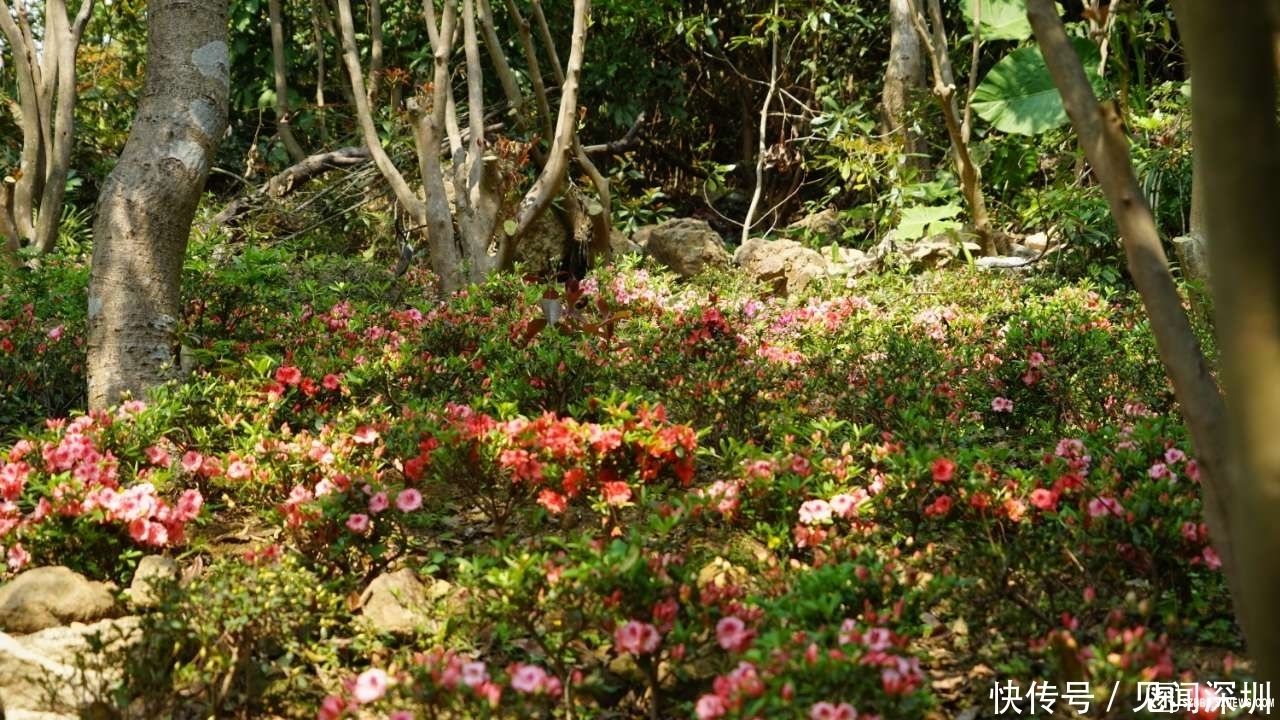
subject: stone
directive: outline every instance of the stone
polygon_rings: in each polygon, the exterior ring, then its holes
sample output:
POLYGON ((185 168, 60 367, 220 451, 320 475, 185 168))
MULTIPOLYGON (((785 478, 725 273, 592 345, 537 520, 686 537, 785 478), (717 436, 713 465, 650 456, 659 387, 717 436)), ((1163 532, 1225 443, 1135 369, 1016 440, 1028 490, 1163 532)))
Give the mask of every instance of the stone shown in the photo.
POLYGON ((729 267, 732 260, 720 235, 705 221, 687 218, 677 218, 655 226, 646 226, 636 231, 632 239, 648 255, 683 279, 691 278, 710 268, 717 267, 729 267))
POLYGON ((143 558, 136 569, 130 585, 126 592, 130 606, 135 609, 153 608, 159 602, 158 588, 177 580, 179 572, 178 565, 173 559, 156 555, 150 555, 143 558))
POLYGON ((50 628, 26 635, 10 635, 0 631, 0 696, 3 700, 4 716, 7 720, 70 718, 82 717, 86 708, 111 702, 111 693, 120 681, 122 670, 119 658, 129 645, 138 639, 138 617, 131 616, 92 623, 50 628), (90 637, 102 643, 102 653, 95 657, 90 654, 90 637))
POLYGON ((415 572, 408 568, 380 575, 373 580, 361 595, 361 602, 363 621, 369 629, 382 634, 407 635, 426 630, 440 622, 432 612, 434 605, 453 591, 452 585, 444 580, 432 579, 429 585, 420 580, 415 572))
POLYGON ((20 574, 0 588, 0 631, 19 634, 30 633, 75 622, 90 623, 107 618, 118 617, 121 613, 115 597, 116 589, 114 585, 92 581, 66 567, 52 566, 30 569, 20 574))
POLYGON ((751 238, 741 245, 733 256, 734 262, 757 280, 770 286, 776 295, 786 296, 802 292, 817 280, 824 279, 830 276, 827 260, 819 253, 791 240, 767 240, 751 238))
POLYGON ((839 233, 841 226, 838 212, 835 208, 829 207, 811 214, 787 226, 788 234, 800 233, 821 240, 829 240, 839 233))

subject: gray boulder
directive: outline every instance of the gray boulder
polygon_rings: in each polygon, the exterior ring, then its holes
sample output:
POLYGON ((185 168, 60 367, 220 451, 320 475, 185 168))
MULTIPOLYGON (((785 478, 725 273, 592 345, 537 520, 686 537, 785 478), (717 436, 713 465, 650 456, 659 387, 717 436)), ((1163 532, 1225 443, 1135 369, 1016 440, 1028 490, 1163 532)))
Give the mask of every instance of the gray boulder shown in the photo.
POLYGON ((682 278, 688 279, 711 267, 729 267, 732 259, 724 245, 723 239, 705 221, 686 218, 677 218, 656 226, 646 226, 636 231, 633 240, 647 254, 682 278))

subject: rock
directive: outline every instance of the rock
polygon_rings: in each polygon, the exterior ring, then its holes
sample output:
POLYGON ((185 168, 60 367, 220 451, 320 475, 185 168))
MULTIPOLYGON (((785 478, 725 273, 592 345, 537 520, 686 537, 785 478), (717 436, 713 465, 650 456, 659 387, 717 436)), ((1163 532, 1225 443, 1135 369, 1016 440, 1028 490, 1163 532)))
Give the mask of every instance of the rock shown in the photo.
POLYGON ((514 261, 521 264, 524 272, 539 275, 551 275, 559 271, 565 253, 566 243, 569 239, 569 234, 563 223, 558 219, 554 212, 548 211, 538 217, 517 244, 514 255, 514 261))
POLYGON ((787 226, 788 233, 800 233, 821 240, 829 240, 841 230, 839 215, 835 208, 830 207, 809 215, 787 226))
POLYGON ((91 581, 66 567, 55 566, 35 568, 25 571, 0 588, 0 630, 19 634, 30 633, 75 622, 90 623, 106 618, 118 617, 121 613, 115 597, 116 587, 109 584, 91 581))
POLYGON ((135 572, 130 585, 126 592, 130 606, 135 609, 153 608, 159 601, 157 589, 178 579, 178 565, 173 559, 161 556, 152 555, 142 558, 135 572))
POLYGON ((728 267, 732 260, 724 245, 722 238, 705 221, 679 217, 659 225, 643 227, 636 231, 633 240, 645 253, 670 269, 681 278, 688 279, 711 267, 728 267))
POLYGON ((434 605, 453 591, 452 585, 446 581, 433 579, 430 585, 424 584, 412 570, 406 568, 393 572, 383 574, 374 579, 361 595, 362 613, 365 624, 373 631, 386 634, 407 635, 430 628, 440 622, 432 612, 434 605))
POLYGON ((828 263, 820 253, 804 247, 798 242, 790 240, 766 240, 751 238, 740 246, 733 256, 734 262, 759 281, 769 285, 777 295, 784 296, 801 292, 815 281, 829 276, 828 263))
POLYGON ((5 717, 9 720, 31 719, 78 718, 84 716, 84 709, 93 705, 111 704, 111 693, 121 679, 120 655, 137 637, 138 617, 125 617, 96 622, 92 624, 50 628, 26 635, 16 636, 0 632, 0 695, 3 699, 5 717), (102 642, 103 652, 95 658, 89 655, 90 637, 102 642))
POLYGON ((849 277, 854 277, 869 274, 879 269, 881 259, 861 250, 833 245, 826 247, 822 254, 828 260, 829 272, 833 275, 839 275, 849 277))

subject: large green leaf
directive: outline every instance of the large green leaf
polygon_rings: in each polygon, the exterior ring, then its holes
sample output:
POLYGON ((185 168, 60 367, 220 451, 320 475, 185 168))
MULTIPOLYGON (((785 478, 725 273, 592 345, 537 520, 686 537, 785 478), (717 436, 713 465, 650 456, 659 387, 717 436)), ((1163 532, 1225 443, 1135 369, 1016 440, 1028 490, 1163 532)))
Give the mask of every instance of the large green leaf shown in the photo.
POLYGON ((972 28, 975 8, 979 15, 981 40, 1009 40, 1020 41, 1032 37, 1032 30, 1026 15, 1025 2, 1021 0, 960 0, 968 27, 972 28))
MULTIPOLYGON (((977 87, 972 98, 972 107, 977 114, 1001 131, 1015 134, 1036 135, 1065 124, 1069 120, 1039 48, 1027 47, 1012 52, 996 64, 977 87)), ((1097 89, 1103 84, 1096 71, 1100 55, 1096 45, 1086 40, 1073 38, 1072 42, 1085 67, 1091 83, 1097 89)))
POLYGON ((913 206, 902 209, 900 222, 893 232, 899 240, 916 240, 920 238, 953 230, 958 230, 963 226, 955 219, 963 210, 957 205, 950 204, 943 206, 913 206))

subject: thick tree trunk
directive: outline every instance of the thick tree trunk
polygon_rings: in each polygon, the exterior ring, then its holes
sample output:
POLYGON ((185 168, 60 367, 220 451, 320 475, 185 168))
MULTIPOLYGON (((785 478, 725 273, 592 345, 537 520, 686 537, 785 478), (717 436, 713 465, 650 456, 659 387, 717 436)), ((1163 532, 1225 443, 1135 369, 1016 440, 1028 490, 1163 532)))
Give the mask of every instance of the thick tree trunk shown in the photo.
POLYGON ((180 312, 180 279, 190 227, 208 173, 210 160, 226 128, 229 96, 228 0, 152 0, 148 8, 148 69, 137 117, 118 163, 105 182, 99 199, 89 292, 88 341, 89 406, 96 409, 118 402, 125 393, 136 398, 176 375, 178 366, 176 329, 180 312))
MULTIPOLYGON (((1270 605, 1252 605, 1243 593, 1244 562, 1238 528, 1240 515, 1256 512, 1239 503, 1238 464, 1230 450, 1226 407, 1183 308, 1181 298, 1171 276, 1151 210, 1130 162, 1128 139, 1115 107, 1098 103, 1052 0, 1028 0, 1028 17, 1082 147, 1098 179, 1122 236, 1129 270, 1140 293, 1156 339, 1159 356, 1172 383, 1195 448, 1200 469, 1203 511, 1235 601, 1237 617, 1247 630, 1257 607, 1265 616, 1270 605)), ((1269 200, 1253 196, 1261 209, 1271 206, 1269 200)), ((1195 117, 1192 128, 1203 128, 1199 117, 1195 117)), ((1226 309, 1218 307, 1220 318, 1226 309)), ((1260 96, 1247 96, 1255 102, 1260 96)))
POLYGON ((1213 291, 1230 431, 1226 439, 1233 490, 1228 530, 1237 558, 1236 599, 1251 658, 1257 663, 1260 680, 1280 679, 1280 619, 1273 612, 1280 600, 1280 564, 1273 555, 1280 544, 1280 525, 1274 520, 1280 509, 1280 445, 1273 436, 1280 423, 1280 209, 1273 200, 1273 182, 1280 173, 1280 135, 1275 114, 1277 72, 1273 42, 1276 20, 1268 3, 1209 3, 1174 0, 1177 23, 1186 48, 1195 84, 1192 99, 1193 144, 1204 185, 1204 225, 1210 244, 1210 264, 1217 279, 1213 291))
POLYGON ((892 136, 907 157, 907 163, 923 168, 928 164, 922 149, 922 140, 908 128, 908 117, 912 95, 925 85, 925 69, 923 49, 912 23, 912 8, 910 0, 890 0, 890 56, 887 64, 882 95, 882 121, 885 134, 892 136))

